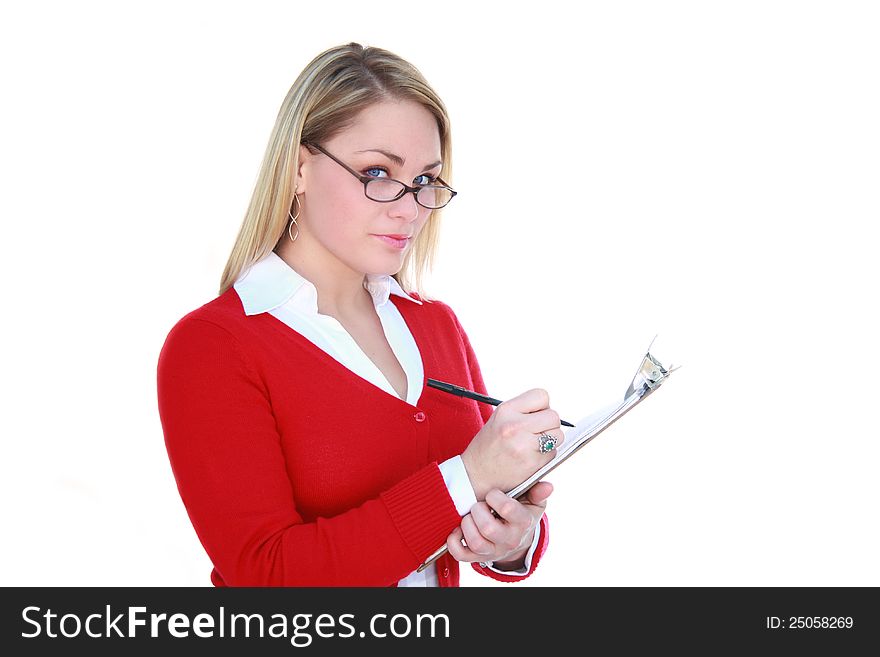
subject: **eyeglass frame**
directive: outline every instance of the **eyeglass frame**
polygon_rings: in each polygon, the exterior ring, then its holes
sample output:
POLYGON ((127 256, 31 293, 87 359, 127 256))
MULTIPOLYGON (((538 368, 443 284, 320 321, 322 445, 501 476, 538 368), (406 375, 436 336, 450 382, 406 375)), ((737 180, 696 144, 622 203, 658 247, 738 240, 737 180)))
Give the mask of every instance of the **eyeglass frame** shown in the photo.
POLYGON ((379 178, 361 175, 360 173, 350 167, 316 143, 303 141, 302 144, 308 147, 313 147, 344 168, 361 182, 364 186, 364 193, 367 198, 372 201, 382 203, 388 203, 396 201, 402 198, 408 193, 412 193, 417 204, 422 207, 431 210, 437 210, 447 206, 458 193, 454 190, 438 176, 435 180, 443 185, 425 185, 414 187, 410 186, 403 182, 392 178, 379 178), (375 199, 367 195, 367 186, 370 181, 383 180, 396 182, 404 188, 402 192, 394 198, 385 200, 375 199), (422 189, 430 187, 436 187, 440 188, 441 186, 452 194, 444 205, 434 208, 425 205, 419 201, 418 194, 422 189))

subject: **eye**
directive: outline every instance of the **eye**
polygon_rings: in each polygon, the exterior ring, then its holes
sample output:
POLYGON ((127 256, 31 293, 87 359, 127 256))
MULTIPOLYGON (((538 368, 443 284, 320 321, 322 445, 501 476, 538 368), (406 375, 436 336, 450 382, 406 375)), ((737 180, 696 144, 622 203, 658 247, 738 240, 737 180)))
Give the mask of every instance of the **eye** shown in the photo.
POLYGON ((423 174, 414 179, 414 184, 421 186, 434 184, 436 181, 436 177, 433 177, 428 174, 423 174))
POLYGON ((378 178, 382 177, 383 172, 387 178, 388 172, 384 167, 378 166, 372 166, 364 170, 364 174, 369 177, 378 178))

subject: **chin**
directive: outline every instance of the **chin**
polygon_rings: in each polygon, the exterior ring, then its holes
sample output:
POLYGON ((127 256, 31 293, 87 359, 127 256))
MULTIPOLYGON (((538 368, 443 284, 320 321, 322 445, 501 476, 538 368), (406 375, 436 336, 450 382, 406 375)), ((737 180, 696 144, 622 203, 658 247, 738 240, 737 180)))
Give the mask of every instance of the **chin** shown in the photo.
POLYGON ((384 258, 374 260, 369 263, 365 263, 366 266, 365 273, 373 275, 394 275, 401 271, 403 264, 403 258, 384 258))
POLYGON ((371 269, 364 272, 368 275, 375 276, 386 276, 384 275, 392 276, 396 275, 403 268, 401 267, 390 269, 386 268, 378 269, 371 269))

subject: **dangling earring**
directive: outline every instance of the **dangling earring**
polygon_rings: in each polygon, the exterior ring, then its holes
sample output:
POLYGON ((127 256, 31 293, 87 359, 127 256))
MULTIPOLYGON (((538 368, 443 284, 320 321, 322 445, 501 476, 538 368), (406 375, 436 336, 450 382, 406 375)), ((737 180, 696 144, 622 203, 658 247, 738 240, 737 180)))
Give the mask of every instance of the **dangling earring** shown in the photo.
POLYGON ((298 204, 296 215, 292 215, 289 209, 288 215, 291 220, 288 227, 288 234, 291 241, 295 242, 299 234, 299 229, 297 224, 297 220, 301 214, 302 206, 302 202, 298 197, 295 192, 291 208, 292 210, 294 204, 298 204), (291 234, 291 228, 296 226, 296 235, 291 234))

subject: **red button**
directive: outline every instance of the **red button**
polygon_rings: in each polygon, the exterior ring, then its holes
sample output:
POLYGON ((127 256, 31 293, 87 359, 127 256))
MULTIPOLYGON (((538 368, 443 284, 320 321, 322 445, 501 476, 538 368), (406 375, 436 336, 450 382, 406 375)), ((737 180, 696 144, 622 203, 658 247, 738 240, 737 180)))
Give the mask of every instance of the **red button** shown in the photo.
POLYGON ((426 418, 426 414, 423 412, 419 411, 413 416, 416 421, 419 422, 423 422, 426 418))
POLYGON ((443 578, 447 578, 449 575, 449 569, 448 567, 444 567, 442 571, 442 576, 443 578))

